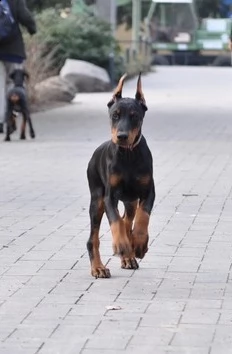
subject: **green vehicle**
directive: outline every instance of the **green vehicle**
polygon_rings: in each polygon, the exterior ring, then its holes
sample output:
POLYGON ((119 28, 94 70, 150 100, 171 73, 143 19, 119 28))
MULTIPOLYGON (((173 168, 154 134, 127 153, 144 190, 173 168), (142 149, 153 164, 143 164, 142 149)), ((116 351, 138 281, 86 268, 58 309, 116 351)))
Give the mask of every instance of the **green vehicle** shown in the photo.
POLYGON ((160 65, 202 65, 225 66, 231 65, 231 57, 228 51, 228 45, 231 27, 231 20, 227 18, 206 18, 199 21, 194 0, 153 0, 146 20, 146 28, 152 44, 153 60, 153 64, 160 65))

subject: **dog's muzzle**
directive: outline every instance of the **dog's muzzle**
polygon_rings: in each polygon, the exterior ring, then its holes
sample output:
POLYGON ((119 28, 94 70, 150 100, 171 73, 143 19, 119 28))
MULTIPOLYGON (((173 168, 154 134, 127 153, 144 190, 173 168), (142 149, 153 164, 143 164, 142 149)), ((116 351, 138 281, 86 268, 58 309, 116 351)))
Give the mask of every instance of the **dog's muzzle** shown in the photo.
POLYGON ((142 133, 136 141, 131 144, 128 144, 128 140, 129 136, 127 133, 118 133, 117 136, 117 145, 118 145, 123 148, 127 149, 132 150, 140 143, 142 137, 142 133))
POLYGON ((117 137, 117 139, 119 143, 120 145, 120 143, 125 144, 127 142, 129 135, 128 133, 122 132, 118 132, 117 137))

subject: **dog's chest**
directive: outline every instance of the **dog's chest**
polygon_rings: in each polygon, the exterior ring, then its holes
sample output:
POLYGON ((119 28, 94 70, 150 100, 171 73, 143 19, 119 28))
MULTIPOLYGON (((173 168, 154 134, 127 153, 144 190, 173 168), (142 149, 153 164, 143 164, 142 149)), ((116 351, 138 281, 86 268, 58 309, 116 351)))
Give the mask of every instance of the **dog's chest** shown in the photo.
POLYGON ((15 105, 14 103, 13 108, 16 112, 21 113, 22 109, 20 105, 16 104, 15 105))
POLYGON ((114 189, 117 195, 118 199, 122 200, 123 201, 132 201, 139 198, 143 195, 151 181, 150 174, 140 173, 136 173, 124 171, 122 173, 116 174, 116 173, 111 175, 110 179, 110 183, 111 185, 114 189))

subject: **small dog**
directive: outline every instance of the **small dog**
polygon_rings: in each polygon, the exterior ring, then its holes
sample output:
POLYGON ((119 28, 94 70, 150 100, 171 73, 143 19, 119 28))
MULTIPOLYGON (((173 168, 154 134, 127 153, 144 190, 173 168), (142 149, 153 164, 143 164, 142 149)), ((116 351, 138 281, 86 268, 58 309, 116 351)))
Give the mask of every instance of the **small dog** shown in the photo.
POLYGON ((104 266, 101 260, 99 249, 99 234, 100 224, 105 211, 110 225, 113 238, 113 245, 114 253, 119 255, 121 259, 121 267, 125 269, 138 269, 138 264, 136 258, 142 259, 148 250, 148 225, 155 198, 155 188, 153 178, 153 167, 152 156, 145 139, 141 132, 143 121, 147 108, 141 85, 141 72, 137 84, 137 88, 135 99, 131 98, 122 98, 122 89, 126 74, 120 79, 112 99, 108 104, 111 127, 111 140, 104 143, 96 149, 88 165, 87 174, 91 198, 89 211, 91 227, 90 235, 87 245, 91 266, 91 273, 94 278, 109 278, 111 275, 109 269, 104 266), (125 209, 123 217, 120 216, 118 209, 118 204, 119 200, 123 202, 125 209))
POLYGON ((16 69, 10 74, 10 78, 14 81, 14 87, 9 90, 7 94, 7 102, 6 121, 6 125, 7 125, 5 141, 11 141, 10 136, 16 129, 16 122, 15 120, 16 116, 15 112, 21 113, 23 120, 21 128, 20 139, 26 139, 26 132, 25 134, 26 126, 27 122, 28 124, 31 138, 35 138, 35 134, 31 119, 29 110, 28 105, 28 101, 26 91, 24 84, 25 78, 29 79, 29 74, 23 69, 16 69))

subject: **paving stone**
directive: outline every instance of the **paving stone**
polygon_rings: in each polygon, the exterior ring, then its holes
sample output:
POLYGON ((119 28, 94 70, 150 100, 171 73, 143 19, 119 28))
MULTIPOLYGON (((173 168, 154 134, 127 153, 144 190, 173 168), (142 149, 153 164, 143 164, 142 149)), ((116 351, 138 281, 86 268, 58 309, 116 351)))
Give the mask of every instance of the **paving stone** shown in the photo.
MULTIPOLYGON (((143 260, 139 261, 140 269, 127 271, 120 268, 120 259, 113 256, 111 235, 108 221, 104 215, 100 231, 102 260, 111 269, 112 279, 94 279, 90 273, 90 265, 86 245, 89 235, 89 195, 86 173, 87 163, 95 148, 111 136, 106 105, 112 93, 90 94, 79 94, 72 105, 33 115, 37 133, 36 141, 18 141, 17 134, 13 134, 11 144, 1 143, 0 246, 0 354, 95 354, 143 353, 154 354, 231 354, 231 332, 232 290, 231 261, 232 254, 231 237, 231 219, 232 197, 231 185, 232 163, 232 141, 231 98, 224 92, 230 92, 232 73, 230 69, 195 67, 158 68, 156 72, 143 76, 143 89, 149 108, 144 123, 143 131, 152 152, 157 195, 149 226, 149 250, 143 260), (119 306, 119 310, 107 310, 107 306, 119 306)), ((135 96, 136 79, 125 82, 125 96, 135 96)))
POLYGON ((171 344, 172 346, 187 347, 195 347, 202 348, 209 347, 212 342, 214 334, 215 329, 212 327, 206 328, 202 328, 202 326, 189 326, 183 325, 181 324, 178 328, 178 329, 171 344))
POLYGON ((158 346, 166 346, 170 343, 174 333, 172 328, 160 328, 158 327, 150 328, 141 327, 134 335, 131 340, 129 345, 129 349, 131 347, 142 347, 145 345, 149 348, 155 348, 158 346))
POLYGON ((115 333, 112 331, 110 336, 104 337, 104 341, 102 337, 97 335, 90 339, 87 343, 85 347, 85 348, 90 349, 90 348, 97 349, 109 350, 116 349, 121 350, 125 349, 131 337, 131 333, 127 334, 124 329, 115 333))
POLYGON ((109 349, 103 350, 105 349, 85 349, 81 351, 81 353, 86 354, 94 354, 92 353, 101 354, 121 354, 125 351, 123 351, 119 349, 120 350, 109 349))
POLYGON ((231 344, 232 342, 232 333, 231 328, 232 330, 232 325, 228 323, 222 324, 224 323, 220 323, 220 324, 221 325, 217 326, 214 340, 214 343, 218 344, 223 343, 226 345, 231 344))
POLYGON ((212 348, 211 353, 214 354, 226 353, 227 354, 232 354, 232 345, 227 345, 222 344, 218 345, 214 345, 212 348))
POLYGON ((216 325, 216 324, 219 319, 220 314, 219 310, 213 309, 190 309, 192 310, 187 310, 185 311, 181 320, 181 323, 192 324, 201 324, 216 325))
POLYGON ((204 299, 200 298, 195 300, 195 299, 190 298, 187 303, 186 306, 187 311, 189 309, 220 309, 222 306, 222 302, 224 301, 220 300, 204 299))
MULTIPOLYGON (((209 352, 209 348, 198 348, 178 346, 156 346, 155 349, 157 354, 170 354, 174 353, 183 354, 208 354, 209 352)), ((146 344, 142 346, 139 349, 148 354, 150 354, 154 353, 154 347, 153 349, 148 345, 147 347, 146 344)), ((138 350, 138 347, 136 346, 128 346, 126 352, 132 354, 138 350)))
POLYGON ((36 353, 37 350, 38 352, 39 347, 29 348, 21 347, 17 345, 8 345, 5 344, 1 345, 0 343, 0 350, 1 354, 7 354, 11 353, 18 354, 32 354, 36 353))

